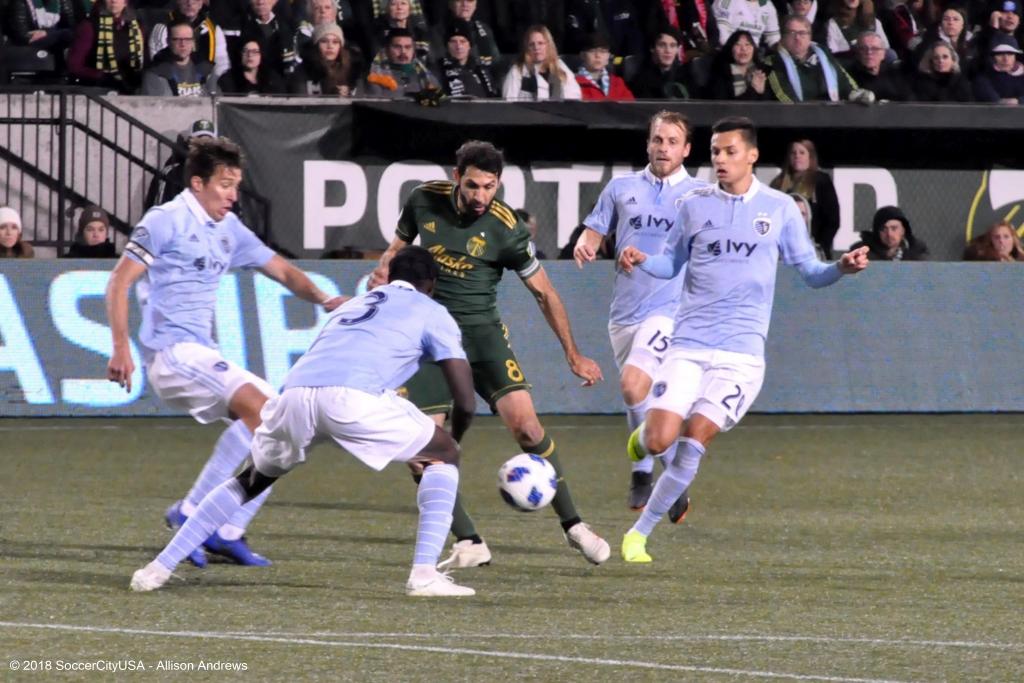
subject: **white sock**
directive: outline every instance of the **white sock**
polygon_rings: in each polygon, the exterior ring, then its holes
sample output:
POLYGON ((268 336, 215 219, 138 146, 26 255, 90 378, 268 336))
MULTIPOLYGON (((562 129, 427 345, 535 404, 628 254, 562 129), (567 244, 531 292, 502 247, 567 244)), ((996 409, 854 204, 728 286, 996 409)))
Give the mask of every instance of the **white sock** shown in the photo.
POLYGON ((452 524, 452 515, 459 479, 459 469, 453 464, 434 464, 425 468, 417 490, 417 502, 419 510, 419 517, 413 566, 436 566, 452 524))
POLYGON ((165 548, 156 559, 162 566, 171 571, 192 552, 211 536, 213 532, 226 522, 241 505, 244 498, 244 491, 240 483, 232 477, 220 485, 208 494, 199 505, 193 515, 189 517, 165 548))
MULTIPOLYGON (((633 406, 627 406, 627 422, 631 433, 643 422, 647 409, 647 399, 633 406)), ((652 473, 654 464, 654 457, 649 455, 640 460, 632 463, 632 472, 652 473)))
POLYGON ((665 460, 666 469, 657 480, 650 498, 644 510, 630 531, 637 531, 645 536, 649 535, 675 502, 689 486, 694 479, 705 451, 704 447, 696 440, 685 438, 681 440, 674 458, 665 460))
POLYGON ((249 454, 252 437, 252 433, 242 420, 235 420, 220 436, 209 459, 184 500, 181 512, 190 517, 207 494, 220 484, 234 476, 249 454))
POLYGON ((237 510, 231 517, 228 524, 226 524, 218 530, 218 534, 225 540, 231 541, 240 539, 245 533, 248 526, 270 494, 273 487, 268 487, 266 490, 237 510))

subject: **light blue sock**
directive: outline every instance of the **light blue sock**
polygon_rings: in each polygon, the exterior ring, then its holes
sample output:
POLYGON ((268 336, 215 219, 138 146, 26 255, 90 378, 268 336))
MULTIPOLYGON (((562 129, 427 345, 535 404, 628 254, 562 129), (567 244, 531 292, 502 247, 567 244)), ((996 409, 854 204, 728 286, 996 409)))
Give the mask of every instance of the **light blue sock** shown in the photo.
POLYGON ((453 509, 459 480, 459 470, 454 464, 434 464, 425 468, 417 492, 417 502, 419 510, 419 519, 413 564, 436 566, 451 526, 453 509))
POLYGON ((234 514, 240 507, 244 498, 244 491, 240 483, 232 477, 218 486, 205 497, 194 512, 186 521, 156 559, 162 566, 171 571, 193 551, 197 548, 234 514))
POLYGON ((648 536, 683 492, 689 487, 696 475, 700 461, 706 450, 697 440, 684 438, 679 442, 677 451, 672 459, 665 459, 666 468, 656 482, 651 497, 640 517, 631 529, 648 536))
POLYGON ((253 435, 242 420, 235 420, 220 436, 208 461, 185 498, 184 513, 189 516, 210 491, 234 475, 248 456, 253 435))
POLYGON ((225 540, 231 541, 240 539, 244 534, 249 524, 272 491, 272 487, 268 487, 266 490, 237 510, 231 517, 228 523, 222 526, 217 533, 225 540))
MULTIPOLYGON (((647 400, 633 406, 627 406, 627 422, 631 433, 643 422, 647 409, 647 400)), ((654 465, 654 456, 648 455, 641 460, 633 462, 632 467, 632 472, 641 472, 652 473, 654 465)))

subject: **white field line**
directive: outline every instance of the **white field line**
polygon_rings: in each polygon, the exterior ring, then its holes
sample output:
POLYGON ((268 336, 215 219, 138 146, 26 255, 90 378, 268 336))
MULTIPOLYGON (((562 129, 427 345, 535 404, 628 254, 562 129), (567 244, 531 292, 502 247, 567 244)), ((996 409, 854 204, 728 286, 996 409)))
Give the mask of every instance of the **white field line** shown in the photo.
POLYGON ((631 660, 596 658, 501 651, 385 643, 352 642, 251 634, 190 631, 167 631, 58 624, 40 624, 13 622, 0 622, 0 628, 15 629, 29 629, 180 638, 229 640, 249 642, 264 642, 337 648, 373 649, 453 654, 494 658, 540 661, 553 661, 567 663, 697 673, 719 674, 757 678, 815 681, 831 683, 905 683, 895 680, 844 677, 711 667, 668 664, 631 660))

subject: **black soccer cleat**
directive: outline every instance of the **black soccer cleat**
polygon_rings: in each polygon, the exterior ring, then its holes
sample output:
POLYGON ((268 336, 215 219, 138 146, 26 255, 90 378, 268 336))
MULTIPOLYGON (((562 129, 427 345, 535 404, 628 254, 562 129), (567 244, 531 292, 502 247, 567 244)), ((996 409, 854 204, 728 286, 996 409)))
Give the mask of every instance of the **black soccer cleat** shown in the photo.
POLYGON ((635 471, 631 473, 631 482, 628 497, 628 505, 631 510, 638 511, 644 509, 653 491, 653 477, 651 473, 645 472, 635 471))
POLYGON ((668 512, 669 520, 675 524, 681 524, 688 514, 690 507, 690 501, 687 490, 675 501, 668 512))

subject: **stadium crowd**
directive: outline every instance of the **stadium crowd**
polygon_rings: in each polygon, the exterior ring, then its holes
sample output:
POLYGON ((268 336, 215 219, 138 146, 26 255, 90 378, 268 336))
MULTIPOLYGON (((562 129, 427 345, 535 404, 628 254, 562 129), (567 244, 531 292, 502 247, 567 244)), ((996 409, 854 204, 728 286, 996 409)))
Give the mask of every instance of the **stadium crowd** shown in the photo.
POLYGON ((436 99, 441 96, 517 100, 745 99, 781 101, 896 101, 1021 103, 1024 99, 1021 0, 821 0, 276 0, 4 0, 0 0, 3 36, 0 81, 90 85, 128 94, 179 96, 276 94, 436 99))

